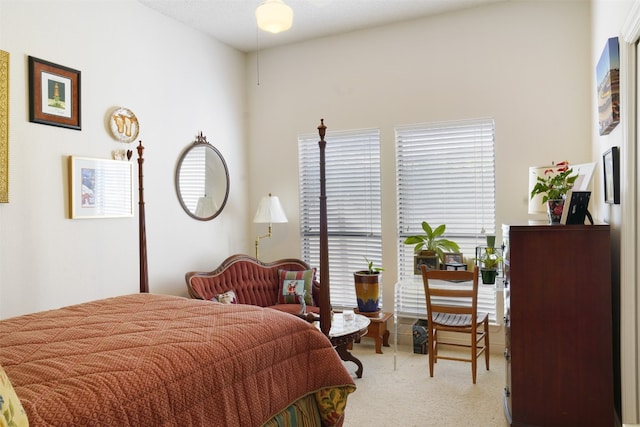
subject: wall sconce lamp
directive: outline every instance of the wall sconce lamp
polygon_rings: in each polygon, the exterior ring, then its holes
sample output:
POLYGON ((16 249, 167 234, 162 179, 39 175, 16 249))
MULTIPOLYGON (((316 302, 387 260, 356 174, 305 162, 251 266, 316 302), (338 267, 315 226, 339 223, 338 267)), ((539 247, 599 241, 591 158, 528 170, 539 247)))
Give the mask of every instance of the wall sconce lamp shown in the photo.
POLYGON ((265 31, 275 34, 285 31, 291 28, 293 19, 293 10, 281 0, 266 0, 256 9, 255 13, 258 27, 264 31, 265 31))
POLYGON ((256 213, 253 220, 254 223, 268 223, 268 233, 262 236, 258 236, 255 241, 255 255, 256 259, 259 259, 259 241, 264 238, 270 238, 272 235, 272 223, 284 223, 288 222, 287 218, 278 197, 269 193, 269 195, 262 198, 260 202, 256 213))

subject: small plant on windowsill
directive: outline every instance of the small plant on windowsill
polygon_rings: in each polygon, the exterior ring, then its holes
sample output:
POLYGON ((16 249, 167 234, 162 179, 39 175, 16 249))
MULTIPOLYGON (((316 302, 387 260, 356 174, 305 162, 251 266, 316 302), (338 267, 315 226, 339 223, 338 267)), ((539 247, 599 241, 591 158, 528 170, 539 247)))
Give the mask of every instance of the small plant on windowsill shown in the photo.
POLYGON ((410 245, 414 245, 414 252, 416 256, 414 259, 414 271, 419 271, 417 265, 418 255, 431 256, 437 257, 436 268, 438 263, 444 263, 444 253, 460 253, 459 245, 451 240, 442 237, 446 229, 446 225, 442 224, 434 228, 429 225, 426 221, 422 221, 422 227, 424 234, 409 236, 405 239, 404 244, 410 245))
POLYGON ((368 269, 359 271, 358 273, 363 274, 370 274, 368 275, 378 274, 385 270, 381 267, 374 267, 373 265, 373 261, 370 261, 367 257, 363 257, 367 263, 367 268, 368 269))
POLYGON ((365 315, 379 312, 379 301, 380 295, 379 284, 380 274, 384 269, 381 267, 374 267, 373 262, 364 257, 364 258, 367 263, 367 269, 358 271, 354 273, 354 281, 358 308, 358 312, 365 315))
POLYGON ((485 252, 483 254, 478 260, 481 264, 481 268, 480 271, 483 284, 494 284, 497 276, 499 267, 501 262, 503 261, 503 257, 499 255, 495 252, 494 248, 485 248, 485 252))

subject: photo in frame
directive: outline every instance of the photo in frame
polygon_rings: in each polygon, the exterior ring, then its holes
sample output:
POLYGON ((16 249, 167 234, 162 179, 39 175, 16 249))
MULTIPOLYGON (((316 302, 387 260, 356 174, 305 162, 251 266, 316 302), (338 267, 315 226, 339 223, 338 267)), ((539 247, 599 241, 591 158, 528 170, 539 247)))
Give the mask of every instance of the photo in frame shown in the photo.
POLYGON ((608 38, 596 68, 598 104, 598 109, 599 135, 607 135, 616 127, 620 120, 619 75, 619 44, 618 37, 608 38))
POLYGON ((439 260, 438 256, 430 256, 414 255, 414 274, 419 275, 421 274, 421 265, 426 265, 428 270, 435 270, 439 269, 439 260))
POLYGON ((605 203, 614 204, 620 204, 620 155, 619 148, 614 146, 603 154, 604 196, 605 203))
POLYGON ((70 218, 74 219, 130 217, 134 216, 133 189, 133 163, 126 161, 69 156, 70 218))
POLYGON ((461 264, 464 262, 463 259, 463 254, 461 253, 444 253, 444 263, 447 264, 461 264))
POLYGON ((29 55, 28 59, 29 77, 29 118, 30 122, 81 130, 81 72, 71 68, 55 64, 29 55))

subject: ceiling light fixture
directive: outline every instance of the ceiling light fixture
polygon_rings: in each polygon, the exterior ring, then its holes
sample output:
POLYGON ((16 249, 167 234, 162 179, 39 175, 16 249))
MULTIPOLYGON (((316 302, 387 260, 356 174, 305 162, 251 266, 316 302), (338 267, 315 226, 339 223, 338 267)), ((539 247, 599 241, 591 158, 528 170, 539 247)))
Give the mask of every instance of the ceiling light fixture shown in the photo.
POLYGON ((291 28, 293 19, 293 10, 281 0, 266 0, 257 8, 255 13, 258 27, 265 31, 276 34, 287 30, 291 28))

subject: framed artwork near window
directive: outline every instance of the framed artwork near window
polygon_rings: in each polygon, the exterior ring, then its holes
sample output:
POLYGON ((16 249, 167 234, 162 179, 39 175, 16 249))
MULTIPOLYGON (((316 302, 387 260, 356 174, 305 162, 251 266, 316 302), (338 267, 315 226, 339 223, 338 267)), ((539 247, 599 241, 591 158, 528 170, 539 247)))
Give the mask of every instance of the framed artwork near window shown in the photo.
POLYGON ((620 155, 618 147, 612 147, 603 154, 604 196, 604 202, 611 204, 620 204, 620 155))
POLYGON ((599 135, 607 135, 616 127, 620 120, 619 83, 619 46, 618 37, 608 38, 596 68, 597 83, 599 135))
POLYGON ((70 214, 71 219, 132 217, 134 215, 133 192, 133 164, 128 161, 101 159, 69 156, 70 214))
POLYGON ((81 130, 81 94, 81 72, 74 69, 29 56, 28 60, 29 76, 29 118, 30 122, 81 130))

